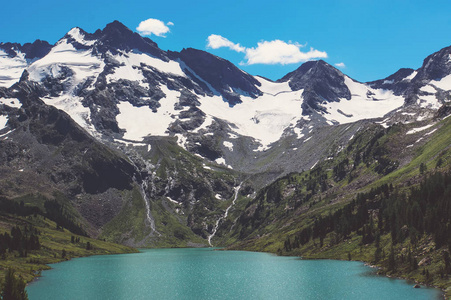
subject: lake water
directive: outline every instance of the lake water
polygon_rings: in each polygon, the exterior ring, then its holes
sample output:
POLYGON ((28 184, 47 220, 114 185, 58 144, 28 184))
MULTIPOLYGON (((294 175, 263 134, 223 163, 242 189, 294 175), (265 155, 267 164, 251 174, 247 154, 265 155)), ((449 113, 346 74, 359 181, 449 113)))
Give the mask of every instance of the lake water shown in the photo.
POLYGON ((368 299, 440 299, 441 294, 440 290, 428 288, 414 289, 411 282, 374 275, 375 271, 359 262, 354 262, 327 260, 304 260, 294 257, 280 257, 265 253, 237 251, 215 251, 211 249, 152 249, 133 254, 98 256, 74 259, 70 261, 51 265, 52 270, 44 271, 41 278, 29 285, 27 289, 30 300, 41 299, 49 300, 54 299, 91 299, 95 300, 108 299, 329 299, 368 299))

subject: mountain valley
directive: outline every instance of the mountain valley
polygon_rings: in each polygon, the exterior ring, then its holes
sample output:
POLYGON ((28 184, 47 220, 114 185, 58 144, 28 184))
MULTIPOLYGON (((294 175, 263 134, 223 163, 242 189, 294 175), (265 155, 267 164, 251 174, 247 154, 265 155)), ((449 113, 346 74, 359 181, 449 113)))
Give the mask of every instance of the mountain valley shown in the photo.
MULTIPOLYGON (((44 216, 75 234, 135 247, 202 247, 215 246, 318 258, 358 259, 379 265, 388 275, 409 277, 418 281, 449 288, 451 237, 449 214, 451 195, 451 46, 428 56, 418 70, 402 69, 384 79, 363 83, 356 81, 322 60, 308 62, 276 81, 248 74, 228 61, 204 51, 190 48, 177 52, 161 50, 155 42, 132 31, 119 22, 115 21, 92 33, 74 27, 54 45, 39 40, 31 44, 0 43, 0 200, 38 209, 30 213, 44 216), (50 203, 57 203, 59 214, 52 214, 50 203)), ((14 213, 10 210, 2 209, 2 220, 14 213)))

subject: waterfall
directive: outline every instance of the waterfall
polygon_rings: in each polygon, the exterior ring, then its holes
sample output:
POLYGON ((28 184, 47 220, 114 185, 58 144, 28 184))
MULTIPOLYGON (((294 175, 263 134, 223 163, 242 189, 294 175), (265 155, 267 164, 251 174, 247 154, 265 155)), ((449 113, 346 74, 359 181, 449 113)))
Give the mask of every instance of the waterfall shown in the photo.
POLYGON ((143 197, 145 203, 146 209, 146 218, 148 223, 150 224, 152 234, 153 233, 157 233, 160 237, 162 235, 157 231, 155 226, 155 222, 151 214, 150 207, 150 201, 147 196, 146 189, 147 191, 147 181, 144 179, 141 185, 141 193, 143 197))
POLYGON ((239 190, 240 190, 242 183, 240 183, 240 185, 234 188, 235 190, 234 198, 230 206, 229 205, 225 211, 224 215, 217 220, 213 231, 208 237, 208 242, 211 247, 213 246, 211 242, 211 240, 215 235, 219 226, 220 221, 226 218, 227 218, 229 210, 230 210, 235 203, 237 199, 239 190))

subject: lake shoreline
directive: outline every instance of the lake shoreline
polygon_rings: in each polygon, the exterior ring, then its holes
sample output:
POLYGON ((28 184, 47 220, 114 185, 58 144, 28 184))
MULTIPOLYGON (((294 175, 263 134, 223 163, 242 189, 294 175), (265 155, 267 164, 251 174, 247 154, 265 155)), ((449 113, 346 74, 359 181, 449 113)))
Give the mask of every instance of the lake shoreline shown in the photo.
POLYGON ((418 292, 404 281, 389 281, 368 268, 363 262, 326 259, 307 259, 296 256, 289 257, 279 256, 269 252, 240 251, 220 251, 210 247, 200 248, 142 248, 140 256, 100 256, 74 262, 53 268, 46 276, 46 285, 38 279, 28 286, 30 299, 60 299, 75 294, 86 299, 97 299, 99 293, 106 292, 105 297, 111 297, 111 290, 117 290, 117 299, 122 299, 132 291, 139 294, 129 294, 136 299, 142 299, 151 291, 153 296, 157 298, 171 290, 165 299, 176 299, 178 295, 186 295, 185 299, 194 299, 199 296, 209 300, 214 295, 222 295, 218 299, 232 298, 246 290, 247 296, 259 296, 268 299, 275 296, 290 299, 303 292, 307 299, 335 296, 329 299, 360 299, 366 295, 371 299, 379 299, 379 290, 402 299, 439 299, 443 296, 440 290, 422 289, 418 292), (321 288, 322 284, 320 278, 327 279, 330 283, 325 282, 327 289, 321 288), (274 284, 282 286, 272 287, 268 286, 274 280, 274 284))

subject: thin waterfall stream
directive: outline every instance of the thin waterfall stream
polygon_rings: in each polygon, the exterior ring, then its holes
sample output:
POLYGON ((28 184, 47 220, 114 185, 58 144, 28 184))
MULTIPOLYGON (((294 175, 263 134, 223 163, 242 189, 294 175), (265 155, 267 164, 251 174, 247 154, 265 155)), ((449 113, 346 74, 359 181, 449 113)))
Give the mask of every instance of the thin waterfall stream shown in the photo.
POLYGON ((155 222, 151 214, 150 205, 150 201, 147 196, 146 189, 147 191, 147 181, 145 180, 144 179, 141 185, 141 193, 145 203, 146 209, 146 218, 149 223, 151 228, 151 232, 154 233, 158 234, 160 236, 162 235, 157 231, 155 226, 155 222))
POLYGON ((226 218, 227 218, 229 210, 233 207, 237 199, 239 190, 240 190, 242 183, 241 183, 236 187, 234 188, 235 190, 234 198, 231 204, 232 205, 229 205, 225 211, 224 215, 217 220, 213 231, 208 237, 208 242, 211 247, 213 246, 211 242, 211 240, 215 235, 219 226, 220 221, 226 218))

